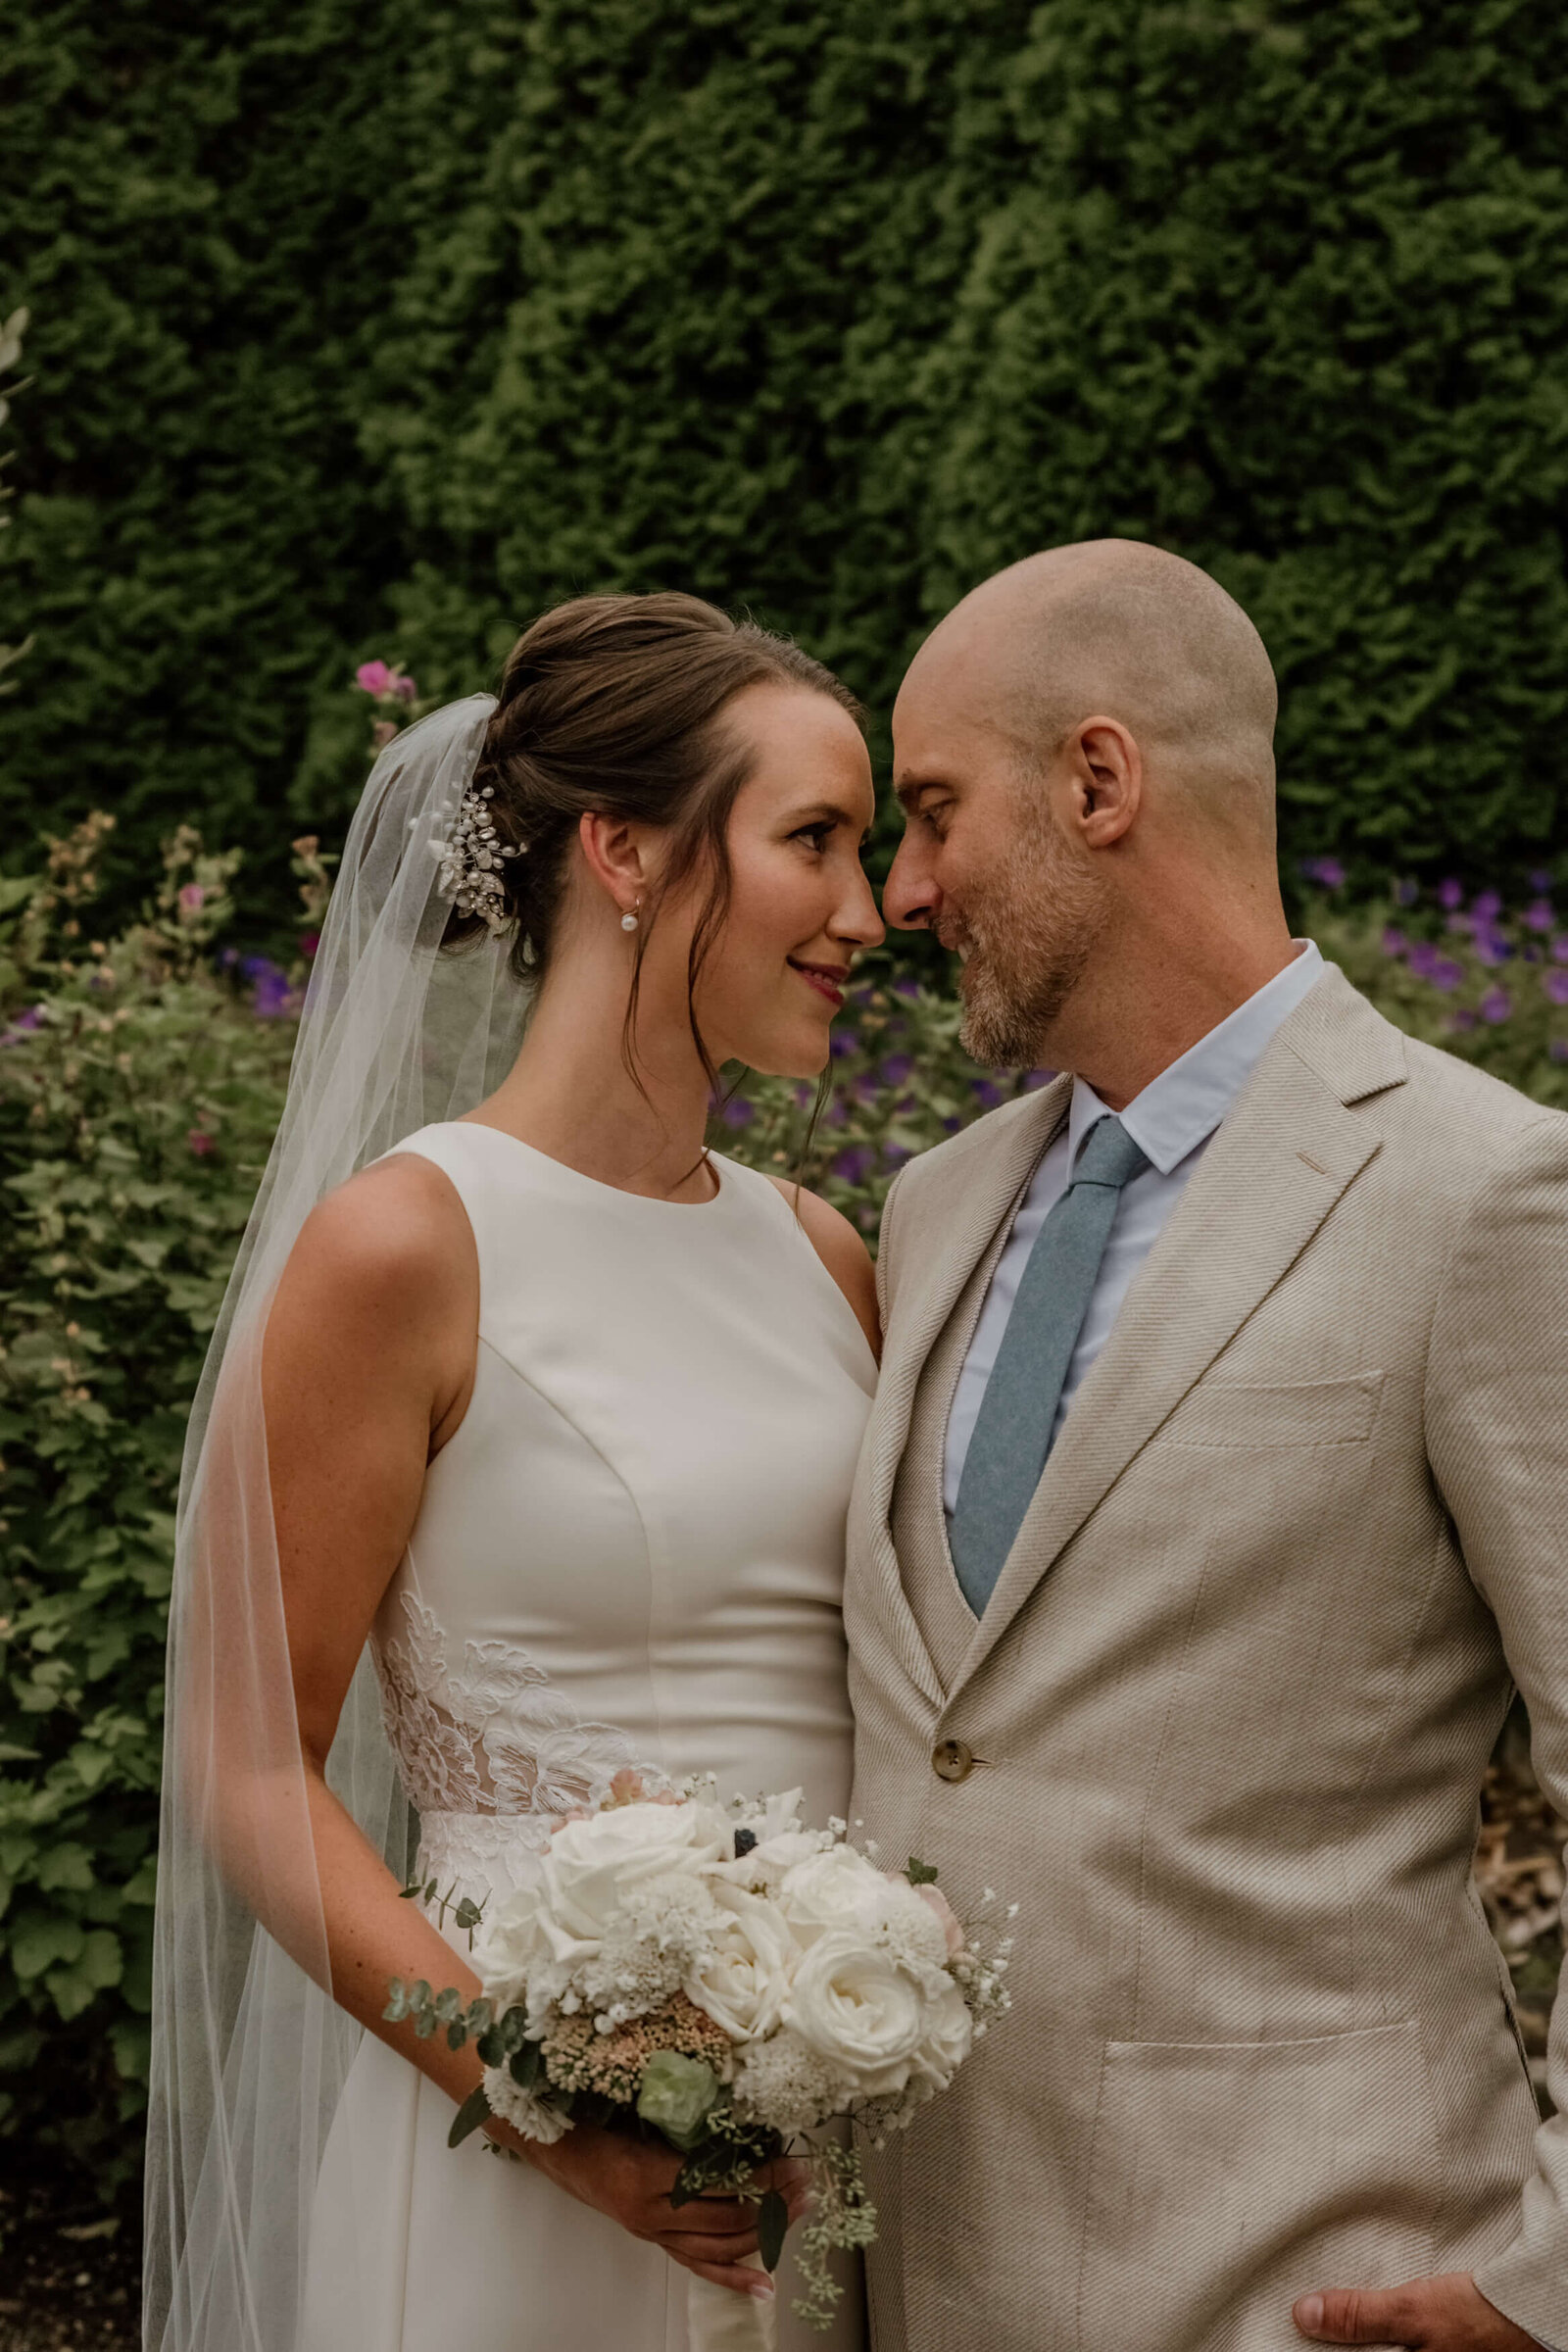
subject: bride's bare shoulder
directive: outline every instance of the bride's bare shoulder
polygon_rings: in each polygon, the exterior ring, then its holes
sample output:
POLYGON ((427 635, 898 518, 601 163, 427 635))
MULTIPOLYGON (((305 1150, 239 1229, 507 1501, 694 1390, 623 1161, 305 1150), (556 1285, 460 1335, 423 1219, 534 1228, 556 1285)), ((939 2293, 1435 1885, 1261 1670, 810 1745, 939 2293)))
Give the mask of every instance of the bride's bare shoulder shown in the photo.
POLYGON ((786 1179, 770 1175, 767 1180, 774 1185, 799 1218, 803 1230, 857 1315, 874 1354, 880 1357, 881 1334, 873 1263, 864 1240, 850 1221, 826 1200, 786 1179))
POLYGON ((309 1300, 316 1314, 375 1321, 394 1318, 405 1328, 428 1319, 469 1321, 477 1298, 478 1264, 470 1225, 452 1180, 432 1161, 413 1152, 399 1152, 365 1168, 327 1194, 306 1219, 279 1287, 278 1305, 286 1310, 294 1299, 309 1300))

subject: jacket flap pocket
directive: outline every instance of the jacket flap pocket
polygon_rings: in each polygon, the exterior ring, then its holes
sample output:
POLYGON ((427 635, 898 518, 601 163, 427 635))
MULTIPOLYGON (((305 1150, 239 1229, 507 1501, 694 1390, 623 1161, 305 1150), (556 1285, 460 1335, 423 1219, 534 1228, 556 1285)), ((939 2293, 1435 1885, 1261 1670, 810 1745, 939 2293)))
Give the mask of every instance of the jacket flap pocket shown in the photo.
POLYGON ((1385 1377, 1379 1369, 1348 1380, 1260 1385, 1204 1381, 1191 1392, 1166 1426, 1165 1434, 1171 1444, 1209 1447, 1310 1446, 1365 1443, 1372 1433, 1385 1377))

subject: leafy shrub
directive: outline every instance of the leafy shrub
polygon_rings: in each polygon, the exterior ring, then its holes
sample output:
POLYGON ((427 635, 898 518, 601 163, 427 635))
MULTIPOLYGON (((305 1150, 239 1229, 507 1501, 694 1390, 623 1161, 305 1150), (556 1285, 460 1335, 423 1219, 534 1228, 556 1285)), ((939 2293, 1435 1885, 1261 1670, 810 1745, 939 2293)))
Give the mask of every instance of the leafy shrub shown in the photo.
POLYGON ((236 859, 205 855, 190 832, 175 836, 147 916, 106 944, 86 936, 95 869, 111 820, 96 817, 51 849, 46 876, 0 898, 0 2133, 26 2126, 94 2158, 99 2180, 114 2180, 113 2123, 138 2109, 145 2058, 165 1607, 184 1414, 279 1110, 297 1002, 282 973, 220 971, 210 956, 236 859), (94 2022, 105 2027, 33 2072, 59 2026, 94 2022))

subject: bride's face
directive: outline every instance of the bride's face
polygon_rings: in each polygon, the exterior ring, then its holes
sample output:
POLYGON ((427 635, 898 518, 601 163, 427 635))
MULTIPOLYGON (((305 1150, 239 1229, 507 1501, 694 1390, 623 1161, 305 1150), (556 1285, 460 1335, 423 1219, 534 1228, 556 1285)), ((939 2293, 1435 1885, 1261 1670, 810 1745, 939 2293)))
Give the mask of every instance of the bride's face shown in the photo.
MULTIPOLYGON (((732 880, 727 910, 702 968, 693 999, 697 1021, 715 1066, 733 1058, 769 1074, 811 1078, 828 1060, 830 1032, 857 951, 878 944, 885 934, 859 857, 874 814, 874 796, 867 749, 852 717, 826 695, 792 685, 749 687, 730 704, 726 718, 754 754, 750 774, 736 796, 725 836, 732 880)), ((688 943, 713 877, 699 872, 680 904, 662 912, 659 923, 688 943)))

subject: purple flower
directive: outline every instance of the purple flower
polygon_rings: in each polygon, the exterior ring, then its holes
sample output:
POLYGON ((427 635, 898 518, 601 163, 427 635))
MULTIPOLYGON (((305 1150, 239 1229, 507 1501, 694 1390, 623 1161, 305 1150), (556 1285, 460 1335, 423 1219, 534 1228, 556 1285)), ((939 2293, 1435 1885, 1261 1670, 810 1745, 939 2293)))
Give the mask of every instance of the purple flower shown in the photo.
POLYGON ((1554 1039, 1549 1042, 1548 1053, 1551 1059, 1558 1062, 1568 1061, 1568 1040, 1554 1039))
POLYGON ((1472 1010, 1461 1007, 1454 1010, 1448 1017, 1447 1026, 1450 1031, 1459 1032, 1473 1031, 1477 1025, 1477 1014, 1472 1010))
POLYGON ((1418 885, 1411 879, 1402 879, 1396 883, 1394 894, 1396 903, 1402 907, 1407 907, 1416 904, 1419 897, 1418 885))
POLYGON ((1526 927, 1535 932, 1544 933, 1550 931, 1555 920, 1555 912, 1552 905, 1548 899, 1543 897, 1535 900, 1523 911, 1522 920, 1526 927))
POLYGON ((257 1015, 264 1018, 279 1017, 295 1009, 295 1000, 286 972, 266 957, 245 958, 241 968, 253 983, 252 1005, 257 1015))
POLYGON ((898 1164, 911 1156, 911 1148, 902 1143, 890 1140, 883 1145, 883 1157, 890 1164, 898 1164))
POLYGON ((889 1087, 900 1087, 906 1084, 912 1074, 915 1066, 912 1055, 903 1053, 888 1055, 881 1067, 882 1080, 889 1087))
POLYGON ((1440 956, 1435 960, 1428 977, 1434 986, 1446 993, 1461 983, 1464 977, 1463 967, 1453 959, 1440 956))
POLYGON ((1385 927, 1382 936, 1382 947, 1386 955, 1396 957, 1404 954, 1407 944, 1404 933, 1393 925, 1385 927))
POLYGON ((1409 968, 1418 977, 1429 981, 1433 978, 1436 967, 1443 960, 1438 950, 1428 941, 1418 940, 1410 944, 1408 956, 1409 968))
POLYGON ((991 1080, 983 1078, 971 1082, 971 1091, 984 1109, 992 1109, 1000 1106, 1004 1100, 1002 1090, 991 1080))
POLYGON ((882 1090, 874 1073, 864 1072, 856 1080, 854 1091, 856 1100, 864 1106, 874 1106, 880 1100, 882 1090))
POLYGON ((1493 987, 1482 1000, 1479 1008, 1481 1018, 1491 1024, 1495 1025, 1508 1019, 1512 1011, 1511 998, 1502 987, 1493 987))
POLYGON ((1050 1069, 1039 1068, 1028 1071, 1022 1081, 1022 1091, 1027 1092, 1037 1091, 1052 1082, 1057 1073, 1050 1069))
POLYGON ((1475 939, 1475 949, 1479 959, 1488 966, 1494 967, 1509 960, 1513 952, 1507 941, 1496 931, 1478 927, 1475 939))
POLYGON ((801 1082, 796 1085, 793 1091, 796 1103, 801 1108, 808 1108, 815 1098, 816 1090, 807 1082, 801 1082))
POLYGON ((947 1116, 942 1119, 941 1124, 944 1133, 950 1135, 958 1132, 962 1123, 956 1116, 947 1116))
POLYGON ((742 1129, 751 1124, 755 1116, 755 1105, 744 1098, 737 1097, 722 1104, 720 1115, 723 1124, 735 1129, 742 1129))
POLYGON ((1318 857, 1303 859, 1301 869, 1306 877, 1316 881, 1327 889, 1336 890, 1344 886, 1346 878, 1346 871, 1342 863, 1334 857, 1318 857))
POLYGON ((1530 871, 1527 878, 1532 889, 1544 893, 1552 889, 1554 877, 1549 869, 1538 868, 1530 871))
POLYGON ((1479 925, 1490 926, 1495 923, 1500 915, 1502 905, 1500 896, 1494 889, 1479 893, 1473 903, 1472 912, 1479 925))
POLYGON ((1568 1005, 1568 970, 1560 969, 1547 970, 1543 976, 1543 986, 1549 1001, 1558 1005, 1568 1005))
POLYGON ((859 1040, 858 1034, 852 1030, 838 1030, 832 1033, 830 1044, 830 1054, 833 1058, 839 1059, 847 1057, 859 1050, 859 1040))
POLYGON ((25 1009, 19 1013, 9 1027, 0 1032, 0 1047, 8 1046, 18 1041, 23 1035, 34 1032, 41 1026, 43 1006, 36 1006, 25 1009))
POLYGON ((1446 909, 1453 910, 1462 906, 1464 895, 1462 886, 1457 879, 1450 877, 1445 879, 1438 887, 1437 897, 1440 905, 1446 909))
POLYGON ((871 1171, 875 1155, 867 1146, 855 1146, 840 1153, 831 1164, 831 1174, 854 1186, 863 1185, 871 1171))
POLYGON ((894 993, 908 1000, 917 999, 920 993, 920 982, 913 977, 903 976, 892 983, 894 993))

